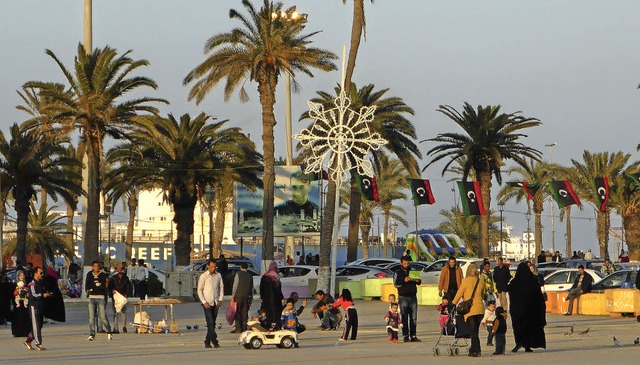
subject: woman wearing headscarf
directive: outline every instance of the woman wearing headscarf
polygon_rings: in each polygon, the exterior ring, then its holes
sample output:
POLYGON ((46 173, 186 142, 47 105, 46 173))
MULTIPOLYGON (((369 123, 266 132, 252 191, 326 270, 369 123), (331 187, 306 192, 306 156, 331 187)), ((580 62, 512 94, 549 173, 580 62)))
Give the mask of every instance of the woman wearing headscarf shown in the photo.
POLYGON ((519 264, 515 275, 508 285, 508 291, 510 299, 510 312, 516 345, 511 352, 516 352, 524 346, 526 352, 532 352, 532 348, 546 348, 546 340, 544 330, 546 324, 545 303, 538 280, 529 267, 527 262, 523 262, 519 264))
POLYGON ((269 322, 273 328, 280 328, 280 319, 283 308, 283 302, 284 298, 282 292, 282 288, 280 278, 278 274, 277 265, 274 261, 270 263, 268 271, 262 276, 260 284, 260 295, 262 306, 261 308, 265 311, 267 324, 269 322))
POLYGON ((479 337, 479 331, 480 323, 484 314, 484 305, 482 292, 485 284, 483 278, 479 276, 478 268, 476 264, 471 263, 467 269, 466 276, 462 281, 460 286, 452 302, 457 305, 461 299, 466 300, 473 299, 470 311, 464 315, 465 321, 471 332, 471 346, 469 350, 469 356, 476 357, 481 356, 481 349, 479 337))
POLYGON ((46 290, 51 293, 49 297, 45 299, 46 301, 44 316, 47 318, 57 322, 66 322, 66 317, 64 301, 58 285, 59 277, 55 269, 50 266, 46 268, 46 275, 44 278, 44 282, 46 290))
POLYGON ((28 291, 25 273, 21 270, 19 270, 16 277, 17 281, 20 285, 16 286, 15 290, 13 293, 13 313, 11 330, 14 337, 27 337, 32 328, 28 308, 28 291))

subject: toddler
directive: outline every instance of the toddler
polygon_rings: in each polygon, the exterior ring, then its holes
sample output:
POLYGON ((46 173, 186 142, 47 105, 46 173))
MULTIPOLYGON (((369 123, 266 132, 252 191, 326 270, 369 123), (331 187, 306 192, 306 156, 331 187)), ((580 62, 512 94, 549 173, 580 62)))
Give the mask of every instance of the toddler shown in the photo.
POLYGON ((297 312, 294 308, 294 302, 292 298, 287 299, 285 308, 283 309, 281 317, 281 328, 285 330, 297 331, 298 318, 297 317, 297 312))
POLYGON ((505 353, 506 339, 505 337, 507 329, 507 324, 506 317, 507 319, 507 314, 503 307, 497 307, 495 311, 495 320, 493 321, 492 332, 495 336, 496 344, 495 351, 492 355, 501 355, 505 353))
POLYGON ((442 303, 435 308, 440 312, 439 321, 439 326, 441 332, 444 328, 445 328, 449 318, 450 311, 452 306, 449 304, 449 300, 446 296, 442 298, 442 303))
POLYGON ((488 302, 487 308, 485 309, 485 313, 481 321, 481 325, 483 328, 486 327, 488 332, 487 346, 493 346, 493 341, 494 333, 492 328, 494 321, 496 318, 497 313, 495 313, 496 309, 496 303, 493 299, 488 302))
POLYGON ((258 316, 251 318, 247 323, 249 328, 254 331, 261 332, 269 332, 274 330, 273 325, 268 323, 267 324, 266 311, 262 308, 258 310, 258 316))
POLYGON ((358 320, 357 311, 354 304, 350 290, 345 287, 342 291, 341 296, 331 305, 334 309, 342 306, 342 309, 345 313, 345 321, 346 325, 343 331, 343 334, 340 340, 345 342, 348 338, 351 330, 351 340, 356 340, 357 334, 358 324, 358 320))
POLYGON ((28 299, 27 295, 28 291, 26 287, 25 286, 24 281, 18 281, 17 286, 14 292, 16 307, 20 307, 22 303, 23 308, 27 308, 29 300, 28 299))
POLYGON ((400 313, 399 314, 398 307, 399 309, 398 303, 392 302, 390 305, 390 310, 386 314, 384 318, 387 325, 386 327, 389 340, 396 344, 398 343, 398 335, 399 331, 403 326, 400 313))

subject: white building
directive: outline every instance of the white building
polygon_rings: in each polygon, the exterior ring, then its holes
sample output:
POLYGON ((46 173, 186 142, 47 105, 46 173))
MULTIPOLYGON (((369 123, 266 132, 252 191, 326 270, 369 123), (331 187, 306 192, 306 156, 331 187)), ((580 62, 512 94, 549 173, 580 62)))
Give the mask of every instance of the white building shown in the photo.
MULTIPOLYGON (((535 258, 539 254, 535 252, 535 243, 534 236, 532 231, 524 231, 520 237, 512 234, 513 226, 503 226, 504 230, 510 239, 510 242, 502 242, 504 250, 503 256, 508 259, 519 261, 528 258, 535 258)), ((500 246, 498 242, 498 251, 500 246)))

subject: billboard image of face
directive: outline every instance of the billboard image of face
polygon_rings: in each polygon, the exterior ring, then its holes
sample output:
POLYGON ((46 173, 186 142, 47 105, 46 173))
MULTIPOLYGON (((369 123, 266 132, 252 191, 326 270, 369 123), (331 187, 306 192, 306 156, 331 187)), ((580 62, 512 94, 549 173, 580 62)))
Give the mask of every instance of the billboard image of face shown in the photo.
MULTIPOLYGON (((320 197, 318 185, 318 181, 310 181, 297 165, 285 167, 280 166, 275 168, 274 207, 274 232, 276 236, 295 235, 319 235, 320 217, 320 197)), ((237 182, 236 186, 235 213, 234 223, 236 236, 254 236, 261 235, 262 229, 263 205, 263 192, 260 188, 253 192, 237 182)))

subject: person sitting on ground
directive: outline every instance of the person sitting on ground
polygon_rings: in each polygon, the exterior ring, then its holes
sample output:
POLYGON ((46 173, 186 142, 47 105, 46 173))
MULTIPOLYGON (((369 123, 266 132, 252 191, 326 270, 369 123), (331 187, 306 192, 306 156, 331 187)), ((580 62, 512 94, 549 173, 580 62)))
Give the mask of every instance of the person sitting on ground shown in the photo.
POLYGON ((333 296, 326 294, 322 290, 318 290, 315 294, 318 303, 311 309, 311 313, 315 318, 319 318, 321 322, 320 330, 334 330, 339 327, 341 320, 341 313, 339 308, 330 308, 330 305, 334 303, 333 296))
POLYGON ((574 300, 580 297, 581 294, 590 293, 593 282, 593 277, 589 273, 585 272, 583 265, 579 265, 578 268, 579 275, 576 278, 572 286, 569 291, 568 295, 565 299, 565 301, 569 300, 569 305, 567 313, 565 313, 566 317, 572 315, 573 306, 574 300))
POLYGON ((282 312, 281 319, 281 329, 287 330, 296 331, 298 322, 297 312, 294 308, 294 300, 290 298, 286 300, 285 307, 282 312))

